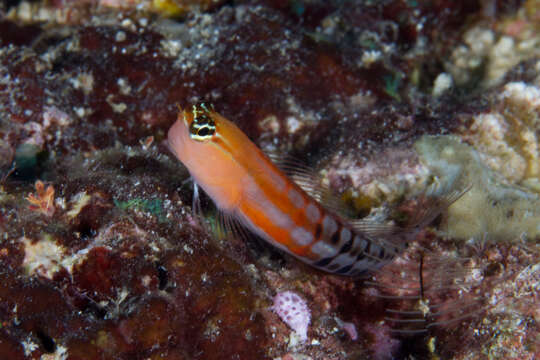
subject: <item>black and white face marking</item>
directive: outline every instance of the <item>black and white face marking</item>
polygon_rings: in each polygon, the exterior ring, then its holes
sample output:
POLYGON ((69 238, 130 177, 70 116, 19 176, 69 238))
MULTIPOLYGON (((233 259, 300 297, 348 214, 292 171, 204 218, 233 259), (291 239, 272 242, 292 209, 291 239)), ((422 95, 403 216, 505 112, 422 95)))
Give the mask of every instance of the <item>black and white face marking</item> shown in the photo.
POLYGON ((202 103, 201 104, 193 106, 193 120, 189 127, 189 134, 191 139, 198 141, 206 141, 210 139, 214 136, 216 131, 216 127, 215 123, 210 114, 210 112, 206 104, 202 103))

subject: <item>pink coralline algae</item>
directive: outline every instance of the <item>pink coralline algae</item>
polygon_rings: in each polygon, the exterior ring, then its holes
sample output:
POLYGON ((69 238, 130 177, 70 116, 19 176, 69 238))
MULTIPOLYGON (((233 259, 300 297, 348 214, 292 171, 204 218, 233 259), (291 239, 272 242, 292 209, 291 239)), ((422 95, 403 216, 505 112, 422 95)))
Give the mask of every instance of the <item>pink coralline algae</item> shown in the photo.
POLYGON ((339 319, 340 318, 335 318, 336 322, 349 336, 352 341, 354 341, 358 340, 358 332, 357 332, 355 324, 351 322, 345 322, 339 319))
POLYGON ((307 340, 307 331, 311 316, 305 300, 295 293, 291 291, 285 291, 277 294, 273 299, 274 303, 272 309, 289 327, 297 333, 303 342, 307 340))

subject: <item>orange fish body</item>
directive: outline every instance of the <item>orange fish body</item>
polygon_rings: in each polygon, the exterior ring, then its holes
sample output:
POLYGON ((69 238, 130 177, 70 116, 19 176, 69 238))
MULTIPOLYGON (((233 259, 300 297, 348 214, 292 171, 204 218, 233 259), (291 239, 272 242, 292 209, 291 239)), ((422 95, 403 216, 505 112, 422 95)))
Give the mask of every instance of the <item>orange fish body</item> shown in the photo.
POLYGON ((305 192, 301 187, 291 180, 233 123, 203 104, 180 113, 178 119, 168 132, 169 146, 180 161, 187 167, 195 182, 202 187, 224 213, 232 216, 262 238, 299 259, 324 271, 346 275, 357 275, 367 270, 378 268, 390 260, 397 249, 374 240, 357 230, 345 220, 327 210, 305 192))

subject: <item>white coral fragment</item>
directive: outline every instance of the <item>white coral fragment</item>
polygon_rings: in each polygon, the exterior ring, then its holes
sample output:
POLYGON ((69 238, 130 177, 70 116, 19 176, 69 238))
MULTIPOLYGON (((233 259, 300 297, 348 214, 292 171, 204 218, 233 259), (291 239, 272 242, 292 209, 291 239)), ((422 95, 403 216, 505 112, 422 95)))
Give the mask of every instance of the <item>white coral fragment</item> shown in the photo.
POLYGON ((25 256, 23 262, 23 266, 29 275, 37 274, 44 277, 51 279, 54 274, 60 269, 60 263, 64 254, 65 250, 63 247, 57 245, 55 241, 49 236, 45 236, 44 238, 36 242, 24 237, 19 241, 24 244, 25 256))
POLYGON ((510 99, 515 102, 530 106, 534 108, 540 107, 540 88, 535 86, 529 85, 523 82, 510 82, 504 86, 504 90, 500 97, 510 99))

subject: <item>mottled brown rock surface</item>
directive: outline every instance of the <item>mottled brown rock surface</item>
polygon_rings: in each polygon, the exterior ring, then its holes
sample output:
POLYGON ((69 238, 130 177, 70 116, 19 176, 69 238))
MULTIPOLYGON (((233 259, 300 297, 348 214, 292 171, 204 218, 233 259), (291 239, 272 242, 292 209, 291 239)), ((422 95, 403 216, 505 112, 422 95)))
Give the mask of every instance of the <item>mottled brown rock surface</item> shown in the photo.
POLYGON ((88 1, 81 2, 57 1, 1 3, 0 12, 0 359, 406 359, 490 358, 531 359, 538 355, 540 259, 539 241, 540 223, 539 179, 540 97, 539 10, 536 1, 167 1, 88 1), (357 215, 388 216, 397 221, 409 218, 419 209, 414 197, 433 176, 443 181, 450 175, 437 167, 462 167, 466 183, 474 185, 452 212, 421 233, 405 254, 368 282, 323 274, 263 244, 238 238, 217 240, 192 218, 189 174, 168 151, 164 139, 177 114, 177 105, 184 107, 203 100, 213 102, 217 111, 237 123, 262 149, 292 154, 315 168, 357 215), (312 318, 305 344, 270 310, 273 295, 289 289, 307 300, 312 318), (420 311, 422 322, 416 329, 388 319, 388 309, 420 311), (418 268, 423 270, 423 288, 419 291, 418 268), (411 301, 404 297, 421 293, 423 299, 411 301), (444 135, 436 138, 419 141, 421 135, 444 135), (463 315, 460 306, 471 306, 463 315))

